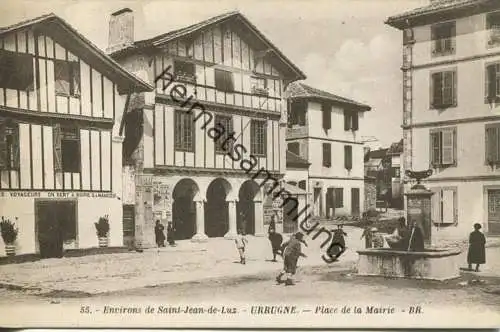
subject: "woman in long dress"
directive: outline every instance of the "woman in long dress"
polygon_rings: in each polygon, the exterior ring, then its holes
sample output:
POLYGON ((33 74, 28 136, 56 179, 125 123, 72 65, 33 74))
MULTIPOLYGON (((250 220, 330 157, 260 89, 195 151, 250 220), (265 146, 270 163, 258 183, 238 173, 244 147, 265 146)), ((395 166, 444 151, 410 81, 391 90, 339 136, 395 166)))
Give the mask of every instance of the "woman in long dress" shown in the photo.
POLYGON ((479 272, 479 264, 485 264, 485 248, 486 240, 484 234, 480 232, 481 226, 479 223, 474 223, 474 231, 470 233, 469 240, 469 248, 467 258, 469 270, 472 270, 472 264, 476 264, 475 272, 479 272))

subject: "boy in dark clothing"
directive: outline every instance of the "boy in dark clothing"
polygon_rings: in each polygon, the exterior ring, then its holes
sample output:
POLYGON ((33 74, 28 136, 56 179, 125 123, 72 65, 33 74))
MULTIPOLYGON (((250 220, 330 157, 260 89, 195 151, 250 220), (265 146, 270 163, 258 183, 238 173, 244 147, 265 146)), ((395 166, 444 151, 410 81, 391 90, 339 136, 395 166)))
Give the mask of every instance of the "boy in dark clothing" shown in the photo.
POLYGON ((283 249, 284 268, 276 278, 277 283, 280 284, 283 282, 281 277, 286 276, 285 285, 289 286, 294 284, 292 277, 296 273, 297 263, 299 257, 307 257, 301 250, 301 243, 305 243, 303 240, 303 233, 296 233, 286 244, 284 251, 283 249))
POLYGON ((279 253, 280 255, 281 244, 282 246, 283 239, 282 235, 276 232, 274 228, 269 230, 269 235, 268 237, 271 243, 273 256, 273 260, 271 261, 276 262, 276 257, 279 253))
POLYGON ((158 247, 165 247, 164 241, 165 243, 164 227, 160 222, 160 220, 156 220, 155 231, 155 237, 156 243, 158 247))
POLYGON ((348 234, 343 231, 342 225, 338 225, 337 229, 333 231, 333 235, 332 242, 330 246, 327 251, 327 253, 330 257, 335 258, 335 261, 345 250, 345 241, 344 236, 348 236, 346 235, 348 234))
POLYGON ((469 246, 467 258, 469 270, 472 270, 472 264, 476 264, 475 272, 479 272, 479 268, 480 264, 485 264, 485 249, 486 239, 483 233, 480 232, 481 226, 478 222, 474 226, 474 231, 470 233, 469 240, 469 246))
POLYGON ((175 242, 174 235, 175 229, 172 224, 172 222, 168 222, 167 231, 167 242, 168 242, 170 246, 175 246, 175 242))

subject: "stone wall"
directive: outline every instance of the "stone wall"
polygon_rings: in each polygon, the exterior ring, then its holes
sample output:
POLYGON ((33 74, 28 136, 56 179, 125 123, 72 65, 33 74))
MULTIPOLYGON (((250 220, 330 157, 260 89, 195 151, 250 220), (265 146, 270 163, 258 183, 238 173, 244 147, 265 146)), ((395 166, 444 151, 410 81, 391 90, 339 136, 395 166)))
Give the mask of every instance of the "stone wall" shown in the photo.
POLYGON ((376 207, 377 192, 376 183, 375 179, 365 177, 365 181, 364 182, 365 184, 364 189, 365 193, 364 198, 364 210, 367 211, 371 209, 375 209, 376 207))

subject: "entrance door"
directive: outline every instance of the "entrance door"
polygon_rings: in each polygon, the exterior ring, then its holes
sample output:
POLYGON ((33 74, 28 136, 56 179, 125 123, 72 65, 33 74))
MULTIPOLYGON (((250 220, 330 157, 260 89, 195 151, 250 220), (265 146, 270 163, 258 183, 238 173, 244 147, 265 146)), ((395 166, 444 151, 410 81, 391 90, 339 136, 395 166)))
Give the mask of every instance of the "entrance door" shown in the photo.
POLYGON ((314 188, 314 201, 313 212, 314 216, 321 216, 321 188, 314 188))
POLYGON ((76 204, 72 201, 38 201, 35 205, 39 251, 42 258, 63 257, 63 245, 64 241, 76 240, 76 204))
POLYGON ((351 188, 351 211, 353 216, 359 216, 360 212, 360 189, 358 188, 351 188))
POLYGON ((500 190, 488 190, 488 234, 500 234, 500 190))

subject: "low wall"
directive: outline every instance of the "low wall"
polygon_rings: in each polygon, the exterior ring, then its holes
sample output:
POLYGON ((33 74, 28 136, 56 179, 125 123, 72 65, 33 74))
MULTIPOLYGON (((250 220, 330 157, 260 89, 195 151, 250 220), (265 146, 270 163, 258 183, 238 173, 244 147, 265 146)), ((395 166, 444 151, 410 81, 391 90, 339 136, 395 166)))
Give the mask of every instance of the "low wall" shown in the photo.
POLYGON ((457 249, 428 249, 423 252, 415 252, 397 251, 385 248, 378 249, 369 249, 357 251, 359 255, 358 266, 358 275, 373 276, 396 277, 421 279, 440 280, 445 280, 459 277, 459 270, 458 255, 462 252, 457 249))

